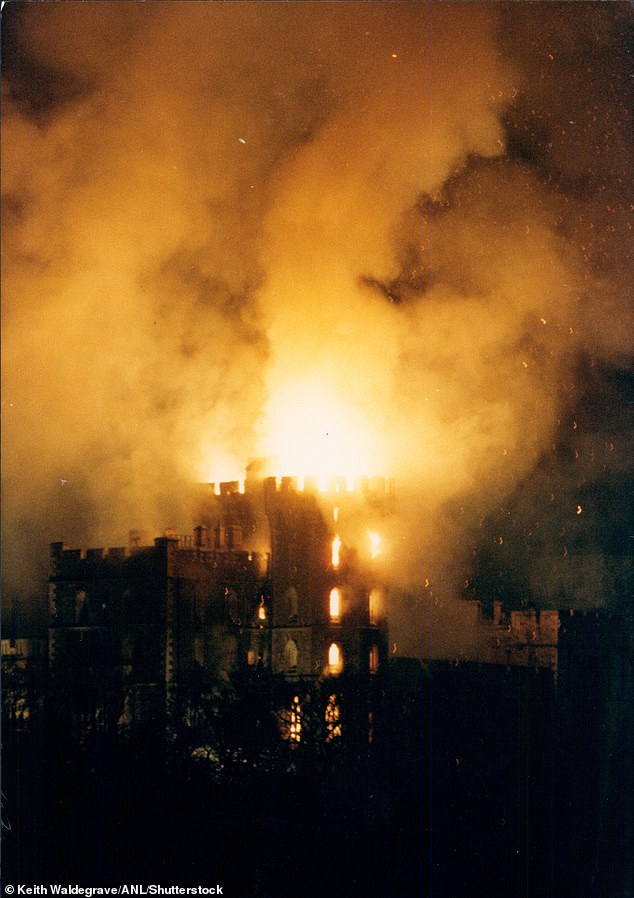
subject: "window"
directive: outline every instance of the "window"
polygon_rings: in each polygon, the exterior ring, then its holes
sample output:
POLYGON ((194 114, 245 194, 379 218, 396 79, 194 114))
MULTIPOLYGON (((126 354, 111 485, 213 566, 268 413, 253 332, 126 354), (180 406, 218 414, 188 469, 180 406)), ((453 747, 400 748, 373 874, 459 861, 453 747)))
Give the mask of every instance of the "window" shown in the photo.
POLYGON ((372 645, 369 652, 369 672, 373 674, 377 673, 379 665, 379 653, 377 645, 372 645))
POLYGON ((339 674, 343 668, 343 662, 340 648, 336 643, 332 643, 329 648, 328 653, 328 658, 329 672, 334 675, 339 674))
POLYGON ((296 623, 298 620, 298 595, 296 589, 293 587, 289 587, 285 594, 285 601, 287 609, 289 623, 296 623))
POLYGON ((247 662, 248 666, 255 666, 256 660, 256 654, 254 649, 249 649, 247 653, 247 662))
POLYGON ((326 741, 331 742, 341 737, 342 733, 340 707, 338 703, 336 694, 330 694, 325 710, 326 741))
POLYGON ((284 649, 285 663, 286 668, 291 671, 296 670, 298 663, 298 648, 296 642, 291 638, 289 638, 284 649))
POLYGON ((332 566, 335 570, 339 568, 340 562, 340 554, 342 543, 340 538, 337 534, 332 541, 331 556, 331 560, 332 566))
POLYGON ((338 588, 334 588, 330 591, 329 604, 330 619, 333 621, 339 621, 341 613, 341 593, 338 588))
POLYGON ((370 592, 368 608, 369 612, 369 619, 371 623, 376 623, 381 614, 382 602, 382 595, 380 589, 374 589, 370 592))
POLYGON ((87 624, 87 612, 86 601, 87 595, 85 590, 78 590, 75 597, 76 607, 76 624, 87 624))

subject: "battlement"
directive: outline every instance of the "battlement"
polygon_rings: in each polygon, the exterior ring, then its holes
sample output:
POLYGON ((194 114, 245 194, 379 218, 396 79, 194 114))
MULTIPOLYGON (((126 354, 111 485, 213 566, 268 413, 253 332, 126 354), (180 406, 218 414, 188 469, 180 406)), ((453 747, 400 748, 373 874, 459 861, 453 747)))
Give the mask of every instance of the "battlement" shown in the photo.
POLYGON ((321 495, 327 498, 353 494, 360 496, 391 497, 394 493, 394 479, 376 476, 372 477, 365 476, 353 477, 339 476, 321 477, 309 476, 287 476, 248 477, 244 480, 212 482, 207 486, 215 496, 244 495, 252 495, 264 488, 265 492, 281 494, 294 493, 314 495, 321 495))
POLYGON ((268 569, 268 557, 263 554, 241 549, 241 527, 228 528, 231 532, 225 537, 225 528, 217 528, 212 542, 205 527, 200 526, 195 529, 193 534, 177 535, 172 531, 166 531, 166 535, 153 539, 153 545, 140 546, 135 543, 127 547, 70 548, 60 542, 50 543, 50 551, 52 574, 67 576, 91 576, 117 569, 142 556, 156 560, 168 553, 172 561, 180 567, 194 563, 213 571, 225 572, 233 569, 263 577, 268 569))

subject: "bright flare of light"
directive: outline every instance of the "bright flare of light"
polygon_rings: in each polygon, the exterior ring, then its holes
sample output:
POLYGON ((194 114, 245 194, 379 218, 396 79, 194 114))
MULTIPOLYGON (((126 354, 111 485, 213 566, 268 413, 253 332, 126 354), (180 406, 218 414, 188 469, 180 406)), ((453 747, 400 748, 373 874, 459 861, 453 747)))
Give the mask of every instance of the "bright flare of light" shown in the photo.
POLYGON ((339 588, 333 588, 330 593, 330 603, 329 601, 330 617, 333 620, 338 620, 341 612, 341 594, 339 588))
POLYGON ((354 477, 377 475, 383 468, 376 454, 378 439, 362 410, 339 395, 333 386, 324 385, 323 372, 314 375, 287 384, 273 393, 268 406, 261 445, 261 455, 277 459, 278 474, 297 477, 305 475, 317 478, 320 489, 326 490, 330 478, 337 476, 346 478, 347 489, 354 488, 354 477))
POLYGON ((374 559, 380 554, 381 536, 377 533, 373 531, 369 531, 368 536, 370 541, 371 553, 371 558, 374 559))
POLYGON ((342 544, 340 537, 337 534, 332 541, 331 559, 332 565, 334 569, 338 569, 340 562, 340 552, 342 544))

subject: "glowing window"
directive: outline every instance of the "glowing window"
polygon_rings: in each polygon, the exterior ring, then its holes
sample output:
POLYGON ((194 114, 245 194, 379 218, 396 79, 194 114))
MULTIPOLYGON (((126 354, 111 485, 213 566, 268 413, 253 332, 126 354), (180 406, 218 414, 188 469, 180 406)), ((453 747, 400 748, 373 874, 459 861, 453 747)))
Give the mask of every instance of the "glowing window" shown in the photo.
POLYGON ((249 649, 247 653, 247 662, 249 666, 254 666, 256 661, 255 649, 249 649))
POLYGON ((326 737, 326 741, 330 742, 342 736, 340 707, 338 703, 336 694, 330 694, 325 710, 326 737))
POLYGON ((330 616, 331 620, 335 621, 340 619, 341 611, 341 594, 339 588, 333 588, 330 593, 329 606, 330 616))
POLYGON ((375 623, 380 615, 382 603, 382 597, 380 589, 374 589, 370 592, 369 599, 369 618, 371 623, 375 623))
POLYGON ((301 740, 301 733, 302 729, 301 716, 301 707, 299 697, 295 695, 291 706, 289 730, 289 742, 298 744, 301 740))
POLYGON ((343 668, 343 662, 340 648, 336 643, 332 643, 329 648, 328 653, 328 662, 331 675, 340 673, 343 668))
POLYGON ((342 544, 340 537, 337 534, 332 541, 331 562, 334 569, 338 569, 340 562, 340 552, 342 544))
POLYGON ((267 616, 266 614, 266 610, 264 602, 264 598, 262 596, 258 609, 258 619, 261 621, 265 621, 267 616))
POLYGON ((369 670, 371 674, 375 674, 378 670, 379 662, 379 653, 377 645, 373 645, 370 649, 369 656, 369 670))

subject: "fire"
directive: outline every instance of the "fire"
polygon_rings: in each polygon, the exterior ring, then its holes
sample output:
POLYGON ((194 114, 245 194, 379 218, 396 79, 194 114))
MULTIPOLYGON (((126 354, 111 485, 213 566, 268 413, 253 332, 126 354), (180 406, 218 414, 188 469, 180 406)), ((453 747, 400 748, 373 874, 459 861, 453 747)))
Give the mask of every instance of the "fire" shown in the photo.
POLYGON ((301 740, 301 733, 302 729, 301 718, 301 706, 299 696, 295 695, 293 699, 290 716, 289 738, 292 743, 299 743, 301 740))
POLYGON ((317 479, 320 489, 326 490, 329 479, 337 476, 345 478, 346 490, 354 490, 354 478, 361 476, 372 476, 383 469, 375 454, 378 438, 362 410, 339 395, 335 387, 323 384, 323 372, 287 384, 274 392, 269 402, 261 442, 261 455, 277 459, 278 474, 302 478, 308 476, 317 479))
POLYGON ((338 569, 340 562, 340 552, 342 544, 340 537, 337 534, 332 541, 331 560, 332 565, 334 569, 338 569))

